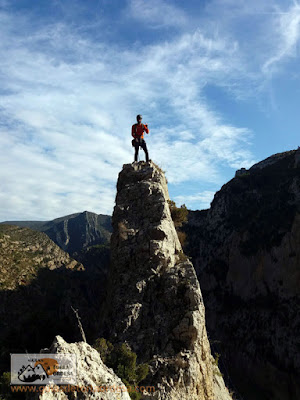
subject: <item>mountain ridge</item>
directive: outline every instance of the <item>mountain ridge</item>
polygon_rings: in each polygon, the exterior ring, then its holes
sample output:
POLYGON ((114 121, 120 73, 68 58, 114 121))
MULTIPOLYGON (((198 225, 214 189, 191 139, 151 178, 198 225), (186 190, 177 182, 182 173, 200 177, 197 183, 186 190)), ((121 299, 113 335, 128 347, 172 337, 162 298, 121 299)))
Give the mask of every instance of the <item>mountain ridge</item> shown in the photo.
POLYGON ((192 259, 200 282, 207 311, 206 316, 208 332, 218 344, 217 351, 221 353, 224 361, 235 384, 246 399, 258 398, 264 400, 293 400, 300 397, 299 377, 300 373, 300 359, 299 355, 300 341, 299 331, 300 267, 300 148, 271 156, 247 170, 243 170, 228 182, 216 193, 209 209, 201 211, 191 211, 183 229, 187 236, 186 252, 192 259), (248 382, 242 370, 242 366, 247 372, 248 382))
POLYGON ((111 234, 111 217, 107 215, 94 213, 86 211, 71 214, 48 221, 5 221, 0 223, 26 227, 44 232, 57 244, 65 251, 71 255, 88 247, 97 244, 103 244, 108 242, 111 234))

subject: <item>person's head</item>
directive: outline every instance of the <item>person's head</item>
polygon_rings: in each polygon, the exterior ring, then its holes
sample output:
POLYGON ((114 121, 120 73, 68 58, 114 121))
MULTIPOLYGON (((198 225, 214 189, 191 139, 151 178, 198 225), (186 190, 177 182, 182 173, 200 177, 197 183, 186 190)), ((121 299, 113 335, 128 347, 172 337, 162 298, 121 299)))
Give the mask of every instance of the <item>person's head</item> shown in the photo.
POLYGON ((142 115, 138 114, 136 118, 138 123, 141 123, 142 119, 142 115))

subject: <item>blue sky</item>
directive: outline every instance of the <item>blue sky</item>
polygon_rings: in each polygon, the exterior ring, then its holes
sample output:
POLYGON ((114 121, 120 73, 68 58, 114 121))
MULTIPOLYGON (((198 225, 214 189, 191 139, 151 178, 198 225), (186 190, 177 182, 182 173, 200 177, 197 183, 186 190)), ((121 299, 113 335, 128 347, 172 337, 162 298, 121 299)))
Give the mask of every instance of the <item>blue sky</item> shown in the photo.
POLYGON ((50 219, 85 210, 107 214, 113 213, 117 178, 123 164, 133 162, 130 131, 137 113, 142 113, 151 133, 146 137, 150 158, 164 169, 169 183, 170 196, 179 205, 184 203, 191 209, 208 208, 215 192, 234 175, 236 169, 250 166, 272 154, 296 148, 299 144, 300 65, 299 61, 300 5, 297 1, 273 0, 264 1, 224 0, 197 1, 137 0, 0 0, 0 183, 0 220, 50 219))

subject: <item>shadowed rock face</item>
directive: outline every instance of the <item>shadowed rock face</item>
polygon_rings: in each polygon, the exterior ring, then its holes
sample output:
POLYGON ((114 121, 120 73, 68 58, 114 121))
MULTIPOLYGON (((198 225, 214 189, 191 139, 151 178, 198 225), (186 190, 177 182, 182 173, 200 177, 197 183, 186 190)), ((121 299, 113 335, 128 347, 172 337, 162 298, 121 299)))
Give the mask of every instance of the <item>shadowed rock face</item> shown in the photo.
POLYGON ((106 301, 102 310, 102 335, 115 343, 126 341, 137 354, 139 362, 150 363, 150 373, 145 380, 145 384, 155 386, 156 392, 153 398, 162 399, 231 399, 218 369, 211 354, 205 326, 205 311, 199 284, 192 264, 184 255, 171 217, 168 203, 169 197, 167 185, 163 171, 153 163, 140 162, 124 165, 118 179, 116 201, 112 219, 113 231, 111 239, 111 264, 106 301))
POLYGON ((185 250, 192 259, 200 282, 206 308, 206 321, 210 338, 219 341, 217 351, 221 353, 220 361, 225 360, 234 384, 245 399, 282 400, 300 399, 300 251, 300 149, 274 155, 256 164, 242 175, 233 179, 223 186, 216 194, 209 210, 190 212, 188 224, 184 227, 189 241, 185 250))

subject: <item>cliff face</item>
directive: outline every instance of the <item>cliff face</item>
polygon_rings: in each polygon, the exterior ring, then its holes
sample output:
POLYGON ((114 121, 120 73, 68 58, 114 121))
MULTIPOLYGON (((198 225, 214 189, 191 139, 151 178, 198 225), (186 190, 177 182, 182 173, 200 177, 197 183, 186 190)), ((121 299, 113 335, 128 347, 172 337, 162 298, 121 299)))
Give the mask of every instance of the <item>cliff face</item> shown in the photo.
POLYGON ((106 301, 102 310, 102 335, 114 343, 126 341, 137 355, 138 362, 147 362, 150 367, 150 373, 143 383, 154 386, 156 390, 153 398, 162 399, 221 399, 231 399, 211 353, 205 325, 205 311, 200 288, 192 263, 184 256, 170 213, 168 202, 169 198, 166 180, 163 172, 153 163, 140 162, 135 164, 125 164, 118 177, 116 201, 112 219, 113 231, 111 239, 111 263, 106 301))
POLYGON ((64 250, 73 255, 76 252, 93 245, 105 243, 110 240, 111 228, 111 217, 105 215, 97 214, 85 211, 86 212, 60 218, 51 221, 43 227, 43 231, 56 243, 64 250))
POLYGON ((218 349, 230 372, 231 378, 245 399, 295 400, 300 398, 300 333, 300 187, 300 150, 277 154, 255 165, 248 170, 242 171, 216 193, 210 209, 197 212, 189 212, 189 223, 184 227, 188 237, 187 254, 191 256, 200 281, 205 303, 207 326, 210 337, 220 342, 218 349))

